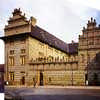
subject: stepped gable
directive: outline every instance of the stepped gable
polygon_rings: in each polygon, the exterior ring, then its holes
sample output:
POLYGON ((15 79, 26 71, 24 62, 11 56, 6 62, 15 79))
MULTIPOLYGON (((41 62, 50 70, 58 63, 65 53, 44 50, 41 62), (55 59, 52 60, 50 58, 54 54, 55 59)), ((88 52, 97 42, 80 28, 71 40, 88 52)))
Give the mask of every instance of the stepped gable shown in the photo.
POLYGON ((23 35, 27 34, 28 36, 28 34, 42 42, 46 43, 46 44, 50 45, 50 46, 60 50, 66 53, 72 53, 76 52, 77 48, 76 44, 74 45, 68 44, 63 41, 59 39, 53 35, 44 30, 36 25, 36 21, 37 22, 35 18, 33 17, 32 16, 28 22, 27 17, 26 19, 25 15, 26 14, 22 15, 22 10, 21 12, 20 8, 18 9, 14 9, 14 12, 12 14, 14 15, 9 19, 8 23, 9 24, 5 26, 5 36, 4 38, 23 37, 23 35))

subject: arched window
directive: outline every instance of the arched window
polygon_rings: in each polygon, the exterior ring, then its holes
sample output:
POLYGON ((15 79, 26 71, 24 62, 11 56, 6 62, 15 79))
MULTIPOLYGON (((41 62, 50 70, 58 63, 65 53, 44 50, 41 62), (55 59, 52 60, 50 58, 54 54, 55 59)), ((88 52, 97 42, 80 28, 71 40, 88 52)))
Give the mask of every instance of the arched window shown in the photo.
POLYGON ((90 57, 89 53, 87 57, 88 63, 90 62, 90 57))
POLYGON ((64 62, 65 58, 64 55, 62 59, 63 59, 64 62))
POLYGON ((59 61, 59 55, 57 58, 57 61, 59 61))
POLYGON ((74 56, 74 60, 77 61, 78 60, 78 56, 74 56))
POLYGON ((96 54, 96 62, 98 62, 99 64, 100 60, 100 52, 96 54))
POLYGON ((81 62, 84 63, 84 59, 85 61, 84 57, 84 56, 85 55, 81 54, 81 62))
POLYGON ((66 57, 66 62, 68 62, 68 57, 66 57))

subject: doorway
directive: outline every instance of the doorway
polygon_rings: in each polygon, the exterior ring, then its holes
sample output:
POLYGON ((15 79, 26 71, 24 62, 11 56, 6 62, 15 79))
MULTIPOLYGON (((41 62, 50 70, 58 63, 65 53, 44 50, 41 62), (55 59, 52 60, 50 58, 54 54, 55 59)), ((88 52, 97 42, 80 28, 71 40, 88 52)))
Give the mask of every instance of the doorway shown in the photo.
POLYGON ((43 86, 43 72, 40 72, 40 86, 43 86))
POLYGON ((85 85, 88 85, 88 74, 85 74, 85 85))
POLYGON ((23 76, 21 80, 22 85, 25 85, 25 77, 23 76))

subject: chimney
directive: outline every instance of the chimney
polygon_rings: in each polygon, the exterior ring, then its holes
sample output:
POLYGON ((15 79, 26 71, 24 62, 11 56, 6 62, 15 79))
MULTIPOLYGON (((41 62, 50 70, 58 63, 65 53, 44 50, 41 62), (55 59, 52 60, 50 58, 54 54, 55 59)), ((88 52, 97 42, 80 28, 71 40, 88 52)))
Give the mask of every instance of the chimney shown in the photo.
POLYGON ((32 25, 35 26, 37 21, 34 17, 31 17, 30 20, 32 25))

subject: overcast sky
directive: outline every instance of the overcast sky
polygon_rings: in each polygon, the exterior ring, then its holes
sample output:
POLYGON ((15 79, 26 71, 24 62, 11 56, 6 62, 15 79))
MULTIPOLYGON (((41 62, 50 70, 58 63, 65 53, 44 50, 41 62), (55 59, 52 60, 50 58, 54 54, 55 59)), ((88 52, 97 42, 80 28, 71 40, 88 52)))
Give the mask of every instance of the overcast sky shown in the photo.
MULTIPOLYGON (((0 36, 3 36, 4 34, 3 30, 5 25, 7 24, 7 21, 11 15, 14 8, 22 8, 20 9, 24 12, 22 13, 26 13, 26 17, 34 16, 37 20, 37 25, 44 29, 45 30, 59 38, 64 41, 68 43, 72 41, 71 40, 78 42, 78 35, 81 34, 82 27, 85 26, 86 26, 87 21, 92 17, 93 17, 98 21, 96 22, 100 23, 100 17, 99 19, 100 13, 100 0, 0 0, 0 36)), ((3 50, 4 46, 3 43, 0 39, 0 63, 4 63, 4 48, 3 50)))

